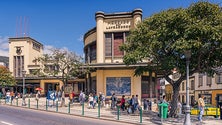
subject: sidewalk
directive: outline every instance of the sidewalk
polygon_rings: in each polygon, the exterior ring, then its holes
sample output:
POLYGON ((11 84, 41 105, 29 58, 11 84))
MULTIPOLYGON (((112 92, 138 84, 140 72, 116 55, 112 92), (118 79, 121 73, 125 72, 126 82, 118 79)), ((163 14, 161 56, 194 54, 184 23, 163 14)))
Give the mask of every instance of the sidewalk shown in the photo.
MULTIPOLYGON (((85 103, 84 107, 83 107, 78 103, 70 104, 70 108, 68 104, 69 101, 67 97, 65 100, 66 105, 62 107, 60 107, 60 100, 58 103, 58 108, 55 101, 53 106, 53 102, 51 100, 48 107, 47 105, 46 107, 46 98, 41 97, 37 104, 36 98, 29 98, 31 99, 26 98, 26 104, 28 104, 24 107, 39 110, 46 110, 52 112, 67 114, 76 115, 86 117, 98 118, 102 119, 111 120, 129 123, 134 124, 139 124, 160 125, 161 123, 161 119, 157 116, 157 112, 149 111, 143 111, 142 116, 141 118, 139 111, 137 111, 133 114, 129 114, 125 111, 120 111, 118 116, 118 111, 116 110, 111 110, 110 107, 103 107, 99 110, 97 105, 95 109, 89 109, 88 107, 88 103, 85 103), (30 99, 30 104, 29 102, 30 99)), ((162 120, 162 124, 165 125, 183 125, 184 119, 185 118, 184 114, 177 118, 169 118, 162 120)), ((217 119, 209 116, 210 117, 203 117, 203 123, 201 124, 209 125, 220 125, 222 124, 222 120, 217 119)), ((21 107, 22 101, 21 97, 18 101, 15 98, 12 103, 6 103, 6 106, 7 105, 17 106, 18 103, 18 108, 21 107)), ((197 116, 191 116, 191 121, 192 125, 198 125, 200 124, 197 120, 197 116)), ((1 101, 0 105, 4 104, 5 106, 5 100, 1 100, 1 101)))

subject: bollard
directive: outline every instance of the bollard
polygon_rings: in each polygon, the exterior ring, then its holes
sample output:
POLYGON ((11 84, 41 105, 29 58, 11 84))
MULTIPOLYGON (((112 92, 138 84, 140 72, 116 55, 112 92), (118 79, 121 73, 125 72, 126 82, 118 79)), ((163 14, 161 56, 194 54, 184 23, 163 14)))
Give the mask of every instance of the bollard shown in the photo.
POLYGON ((10 105, 12 105, 12 96, 11 98, 10 105))
POLYGON ((28 108, 30 108, 30 99, 29 97, 28 104, 28 108))
POLYGON ((84 101, 82 104, 82 114, 84 117, 84 101))
POLYGON ((38 110, 38 98, 37 101, 36 99, 37 103, 36 107, 38 110))
POLYGON ((68 104, 68 114, 70 114, 70 101, 68 104))
POLYGON ((6 97, 5 99, 5 105, 6 103, 6 97))
POLYGON ((98 103, 98 118, 100 118, 100 103, 98 103))
POLYGON ((208 109, 206 107, 205 112, 206 110, 206 115, 207 117, 207 113, 208 109))
POLYGON ((142 108, 140 108, 140 123, 142 123, 142 108))
POLYGON ((120 107, 118 105, 117 107, 117 120, 119 120, 120 111, 120 107))
POLYGON ((58 112, 58 101, 56 101, 56 112, 58 112))
POLYGON ((18 98, 16 98, 16 106, 18 106, 18 98))
POLYGON ((46 112, 48 109, 47 98, 46 101, 46 112))
POLYGON ((160 113, 161 121, 161 125, 163 124, 163 105, 161 105, 160 109, 161 107, 161 115, 160 113))

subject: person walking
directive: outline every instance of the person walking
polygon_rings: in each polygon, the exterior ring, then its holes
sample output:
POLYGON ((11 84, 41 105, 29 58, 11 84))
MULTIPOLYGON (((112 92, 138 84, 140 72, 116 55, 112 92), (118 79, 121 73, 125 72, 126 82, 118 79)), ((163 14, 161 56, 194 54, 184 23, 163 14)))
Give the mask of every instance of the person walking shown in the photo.
POLYGON ((202 117, 204 113, 205 102, 204 101, 204 95, 202 94, 200 98, 198 100, 198 107, 200 111, 198 117, 198 119, 201 123, 202 121, 202 117))

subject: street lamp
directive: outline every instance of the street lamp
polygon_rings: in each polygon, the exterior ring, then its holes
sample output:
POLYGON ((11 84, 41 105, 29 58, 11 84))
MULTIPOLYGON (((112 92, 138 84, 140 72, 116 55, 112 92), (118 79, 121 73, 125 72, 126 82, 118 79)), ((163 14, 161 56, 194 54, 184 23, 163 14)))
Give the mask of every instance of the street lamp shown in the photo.
POLYGON ((22 101, 22 106, 25 106, 26 105, 25 98, 25 77, 26 71, 24 70, 22 70, 23 80, 23 88, 22 101))
POLYGON ((184 125, 191 125, 190 116, 190 112, 189 97, 189 66, 191 55, 191 50, 186 50, 184 53, 186 60, 186 99, 185 114, 185 118, 184 125))

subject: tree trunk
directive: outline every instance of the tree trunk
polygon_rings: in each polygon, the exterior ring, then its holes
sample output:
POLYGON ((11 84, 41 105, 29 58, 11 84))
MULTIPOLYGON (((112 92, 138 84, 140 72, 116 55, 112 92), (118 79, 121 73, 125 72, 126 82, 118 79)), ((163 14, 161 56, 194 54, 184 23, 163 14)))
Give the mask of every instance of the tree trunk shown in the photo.
POLYGON ((177 107, 179 92, 180 82, 176 82, 172 84, 173 90, 173 96, 170 106, 171 104, 170 114, 169 115, 170 117, 174 117, 177 116, 177 107))

